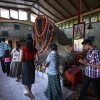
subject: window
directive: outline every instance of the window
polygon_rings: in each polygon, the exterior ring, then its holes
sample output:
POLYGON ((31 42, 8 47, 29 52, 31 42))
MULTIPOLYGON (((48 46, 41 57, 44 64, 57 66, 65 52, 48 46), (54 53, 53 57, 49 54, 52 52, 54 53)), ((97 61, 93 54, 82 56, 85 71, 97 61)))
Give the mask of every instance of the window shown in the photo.
POLYGON ((91 18, 91 22, 96 22, 97 20, 97 13, 93 13, 95 14, 92 14, 91 18))
POLYGON ((9 10, 1 8, 1 17, 8 18, 9 18, 9 10))
POLYGON ((55 25, 58 27, 58 24, 55 25))
POLYGON ((98 21, 100 21, 100 12, 98 12, 98 21))
POLYGON ((78 19, 74 19, 74 24, 77 24, 78 23, 78 19))
POLYGON ((69 26, 69 22, 66 22, 65 27, 66 28, 70 27, 69 26))
POLYGON ((62 29, 66 28, 65 27, 65 23, 62 23, 62 29))
POLYGON ((61 29, 61 24, 59 24, 59 29, 61 29))
POLYGON ((31 21, 34 22, 35 22, 35 20, 37 16, 33 14, 31 14, 31 21))
POLYGON ((69 22, 69 27, 73 27, 73 20, 72 20, 70 21, 69 22))
POLYGON ((10 17, 17 19, 18 19, 18 11, 10 9, 10 17))
POLYGON ((27 12, 20 10, 19 11, 19 20, 27 20, 27 12))
POLYGON ((88 23, 89 23, 89 21, 90 15, 85 16, 83 18, 83 22, 88 23))

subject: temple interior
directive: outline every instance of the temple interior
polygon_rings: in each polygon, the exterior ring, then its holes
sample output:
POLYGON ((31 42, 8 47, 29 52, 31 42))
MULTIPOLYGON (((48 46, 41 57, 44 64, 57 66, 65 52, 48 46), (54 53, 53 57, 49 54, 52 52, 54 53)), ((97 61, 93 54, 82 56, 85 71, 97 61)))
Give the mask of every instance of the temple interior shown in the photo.
MULTIPOLYGON (((99 52, 99 59, 98 63, 100 64, 100 0, 0 0, 0 44, 1 42, 2 44, 2 39, 5 39, 5 43, 9 44, 11 48, 10 53, 15 48, 17 44, 20 44, 20 47, 25 46, 27 36, 28 37, 33 39, 33 44, 37 50, 38 52, 38 58, 39 56, 38 62, 35 62, 35 81, 33 85, 32 86, 31 90, 35 98, 30 100, 50 100, 44 95, 44 93, 48 85, 48 67, 45 68, 43 64, 46 60, 48 55, 50 52, 50 45, 52 44, 56 44, 57 46, 57 51, 59 55, 59 66, 57 66, 59 70, 59 75, 61 90, 63 98, 63 100, 78 100, 78 98, 82 89, 84 75, 87 64, 83 64, 78 60, 82 59, 86 59, 87 58, 88 50, 84 50, 84 45, 82 45, 82 42, 87 39, 91 41, 93 45, 93 47, 97 48, 99 52)), ((24 95, 27 91, 23 85, 21 81, 23 79, 20 79, 20 82, 16 82, 16 78, 8 77, 5 72, 3 74, 2 68, 1 59, 0 62, 0 100, 29 100, 31 99, 25 95, 24 95)), ((97 100, 97 96, 94 90, 92 83, 90 83, 85 95, 84 100, 97 100)), ((1 48, 0 50, 0 59, 4 56, 1 56, 1 48)), ((99 89, 100 87, 100 76, 99 78, 99 89)), ((2 48, 1 44, 0 45, 0 49, 1 47, 2 48)), ((19 76, 23 77, 22 75, 19 76)), ((99 70, 98 73, 100 73, 99 70)), ((54 99, 49 99, 52 100, 54 99)))

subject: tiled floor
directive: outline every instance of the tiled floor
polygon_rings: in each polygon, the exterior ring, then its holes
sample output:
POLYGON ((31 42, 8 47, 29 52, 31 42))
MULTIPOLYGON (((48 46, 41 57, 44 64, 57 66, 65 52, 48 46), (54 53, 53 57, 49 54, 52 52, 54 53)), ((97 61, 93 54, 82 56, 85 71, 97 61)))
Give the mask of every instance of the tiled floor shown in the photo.
MULTIPOLYGON (((0 100, 31 100, 23 94, 26 92, 27 92, 21 82, 17 82, 14 80, 16 80, 15 78, 7 77, 6 74, 3 73, 1 69, 1 64, 0 67, 0 100)), ((36 80, 34 85, 33 83, 32 90, 33 95, 34 93, 35 99, 36 100, 47 100, 45 96, 44 97, 44 92, 47 86, 47 80, 40 77, 36 75, 36 80)), ((64 87, 62 90, 63 94, 63 96, 64 100, 70 95, 72 94, 72 91, 64 87)))

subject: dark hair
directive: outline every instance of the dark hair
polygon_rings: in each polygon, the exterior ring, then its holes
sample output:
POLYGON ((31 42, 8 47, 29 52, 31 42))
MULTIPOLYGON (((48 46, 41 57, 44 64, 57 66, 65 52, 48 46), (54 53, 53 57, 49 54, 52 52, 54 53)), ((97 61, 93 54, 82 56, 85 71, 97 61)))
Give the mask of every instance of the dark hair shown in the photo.
POLYGON ((18 47, 19 49, 20 45, 19 42, 17 45, 16 43, 16 47, 18 47))
POLYGON ((1 41, 5 42, 5 38, 2 38, 1 41))
POLYGON ((29 52, 33 51, 35 49, 33 45, 33 39, 30 37, 29 36, 26 40, 26 47, 27 47, 29 52))
POLYGON ((16 49, 19 53, 20 44, 18 44, 20 43, 16 44, 16 49))
POLYGON ((5 50, 4 57, 10 57, 9 50, 5 50))
POLYGON ((86 39, 80 44, 84 45, 88 44, 91 45, 92 45, 92 44, 91 40, 87 39, 86 39))
POLYGON ((50 47, 51 50, 53 50, 57 51, 57 45, 55 44, 51 44, 50 47))

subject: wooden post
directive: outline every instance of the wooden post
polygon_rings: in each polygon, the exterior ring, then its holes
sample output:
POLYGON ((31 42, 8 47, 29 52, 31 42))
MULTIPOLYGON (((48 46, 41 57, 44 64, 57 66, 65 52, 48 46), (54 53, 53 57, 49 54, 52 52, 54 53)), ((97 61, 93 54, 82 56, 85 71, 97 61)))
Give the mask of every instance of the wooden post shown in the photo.
POLYGON ((78 23, 80 23, 81 11, 81 0, 78 0, 78 23))

